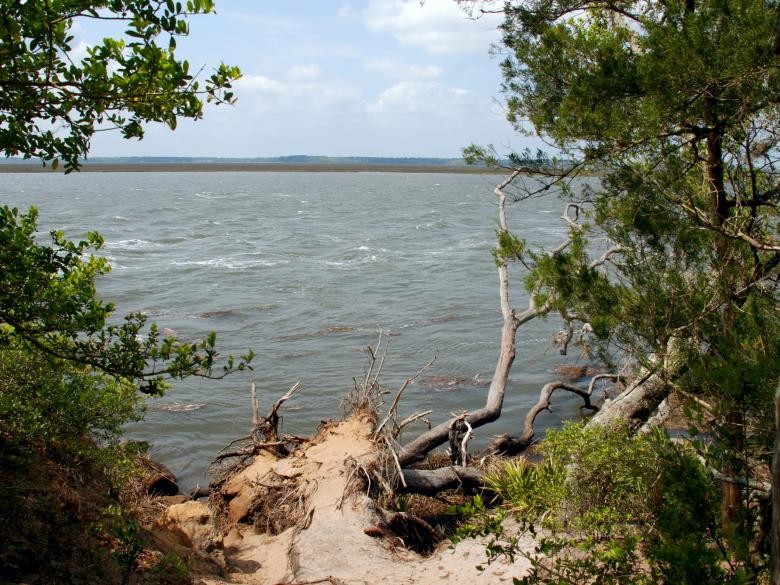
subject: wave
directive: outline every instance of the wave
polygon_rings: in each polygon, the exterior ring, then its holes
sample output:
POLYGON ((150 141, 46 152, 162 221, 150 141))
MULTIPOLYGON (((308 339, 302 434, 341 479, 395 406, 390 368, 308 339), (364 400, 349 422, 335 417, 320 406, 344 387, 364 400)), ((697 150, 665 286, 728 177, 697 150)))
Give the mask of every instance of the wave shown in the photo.
POLYGON ((159 248, 160 244, 146 240, 134 238, 131 239, 121 240, 113 242, 106 242, 104 249, 123 250, 145 250, 159 248))
POLYGON ((221 269, 234 270, 242 270, 254 268, 261 268, 274 267, 280 265, 288 264, 290 260, 271 260, 263 259, 241 260, 235 257, 215 258, 204 260, 194 260, 172 261, 170 266, 178 266, 182 267, 193 266, 203 266, 221 269))
POLYGON ((226 194, 219 195, 206 191, 203 192, 195 193, 195 197, 203 199, 212 200, 224 199, 229 196, 226 194))
POLYGON ((349 268, 369 264, 373 264, 382 260, 376 254, 370 254, 362 257, 346 260, 329 260, 319 261, 315 263, 338 268, 349 268))

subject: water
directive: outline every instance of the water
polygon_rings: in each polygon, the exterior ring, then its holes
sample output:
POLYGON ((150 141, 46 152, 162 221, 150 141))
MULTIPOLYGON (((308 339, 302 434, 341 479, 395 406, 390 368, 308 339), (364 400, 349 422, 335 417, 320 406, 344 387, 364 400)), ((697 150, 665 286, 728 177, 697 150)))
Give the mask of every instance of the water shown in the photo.
MULTIPOLYGON (((183 488, 205 483, 208 463, 224 444, 249 432, 251 421, 248 383, 256 381, 263 412, 298 379, 304 386, 285 413, 283 431, 309 434, 322 419, 339 417, 341 400, 367 364, 366 345, 375 343, 380 330, 390 334, 389 350, 382 379, 392 392, 435 355, 437 361, 424 375, 454 377, 458 381, 411 384, 402 402, 401 415, 434 408, 431 423, 441 422, 453 411, 484 406, 486 386, 470 383, 475 376, 490 379, 498 356, 501 319, 498 303, 497 271, 490 254, 497 224, 494 188, 501 176, 385 173, 153 173, 3 174, 0 204, 39 207, 42 242, 48 229, 62 229, 70 239, 82 238, 87 230, 98 230, 106 239, 105 253, 114 270, 99 282, 100 295, 116 304, 118 314, 141 310, 160 326, 172 329, 183 339, 196 339, 215 329, 222 353, 255 350, 254 372, 235 374, 221 381, 181 381, 161 400, 152 401, 144 422, 128 427, 128 436, 153 442, 153 454, 178 474, 183 488), (180 413, 165 409, 172 401, 190 406, 180 413)), ((483 445, 494 433, 519 431, 527 408, 536 401, 541 385, 553 378, 552 367, 565 361, 546 341, 560 326, 553 318, 533 321, 519 330, 517 357, 501 421, 476 432, 483 445)), ((510 210, 512 227, 530 242, 552 247, 564 237, 560 200, 549 198, 525 202, 522 209, 510 210)), ((538 418, 539 431, 579 412, 574 397, 558 396, 552 413, 538 418)), ((528 304, 516 276, 512 294, 516 307, 528 304)))

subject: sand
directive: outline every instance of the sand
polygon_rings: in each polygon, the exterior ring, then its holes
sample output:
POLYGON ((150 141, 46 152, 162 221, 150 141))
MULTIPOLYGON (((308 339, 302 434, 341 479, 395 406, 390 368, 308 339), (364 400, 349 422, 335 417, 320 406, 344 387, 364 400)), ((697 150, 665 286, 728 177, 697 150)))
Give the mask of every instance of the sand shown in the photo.
MULTIPOLYGON (((454 547, 445 540, 430 557, 423 557, 388 539, 368 536, 364 531, 383 522, 382 512, 362 490, 350 489, 350 479, 354 477, 356 465, 369 465, 378 452, 370 437, 373 430, 371 418, 354 416, 344 421, 326 425, 314 439, 285 459, 264 457, 244 475, 262 483, 270 478, 288 478, 306 498, 303 521, 277 535, 257 534, 252 526, 245 524, 228 525, 223 551, 227 569, 223 576, 198 575, 195 582, 207 585, 238 583, 263 585, 331 583, 336 584, 427 584, 480 585, 512 583, 512 578, 523 576, 530 566, 524 558, 513 563, 498 561, 479 571, 476 566, 485 563, 485 541, 471 539, 460 542, 454 547)), ((533 549, 533 540, 522 541, 529 551, 533 549)), ((237 494, 234 482, 230 489, 237 494)))

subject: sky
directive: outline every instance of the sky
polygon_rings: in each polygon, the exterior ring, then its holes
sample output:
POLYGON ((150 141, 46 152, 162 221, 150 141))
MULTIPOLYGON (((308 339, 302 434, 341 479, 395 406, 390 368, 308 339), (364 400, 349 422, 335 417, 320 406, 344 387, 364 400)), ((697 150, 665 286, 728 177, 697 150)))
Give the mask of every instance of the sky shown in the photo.
MULTIPOLYGON (((190 61, 191 69, 208 72, 222 62, 240 66, 244 77, 234 85, 238 103, 233 106, 207 106, 202 121, 182 121, 175 132, 159 125, 149 126, 144 141, 125 141, 116 132, 100 132, 93 140, 90 156, 162 156, 255 157, 293 155, 457 157, 467 144, 496 145, 501 152, 526 147, 529 139, 518 136, 506 120, 501 103, 499 57, 491 57, 491 46, 500 40, 497 14, 470 20, 453 0, 350 0, 302 0, 279 2, 260 0, 216 0, 217 14, 199 15, 190 20, 190 36, 177 40, 177 55, 190 61)), ((94 25, 78 23, 74 30, 77 45, 84 47, 111 33, 94 25)))

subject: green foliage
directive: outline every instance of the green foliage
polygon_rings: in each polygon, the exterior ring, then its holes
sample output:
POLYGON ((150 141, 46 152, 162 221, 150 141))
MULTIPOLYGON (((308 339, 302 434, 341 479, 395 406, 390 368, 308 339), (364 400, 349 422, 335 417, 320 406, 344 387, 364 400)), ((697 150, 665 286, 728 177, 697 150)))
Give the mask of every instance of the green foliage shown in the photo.
MULTIPOLYGON (((563 158, 580 161, 569 167, 549 165, 517 188, 516 201, 556 187, 591 222, 572 229, 570 244, 551 253, 533 252, 516 234, 501 234, 496 259, 521 261, 527 269, 525 284, 537 303, 591 324, 595 347, 606 360, 638 364, 659 373, 683 400, 694 426, 708 430, 713 445, 702 453, 708 465, 732 477, 750 478, 768 465, 774 430, 771 401, 780 380, 780 306, 777 301, 780 278, 780 183, 776 180, 780 161, 780 56, 775 48, 778 2, 762 0, 619 1, 525 0, 505 3, 502 29, 505 57, 502 66, 509 118, 521 133, 532 131, 546 139, 563 158), (591 242, 606 238, 613 253, 606 259, 593 258, 591 242), (570 182, 583 171, 598 174, 599 185, 592 189, 570 182)), ((762 570, 762 538, 749 490, 723 483, 722 544, 731 556, 733 575, 754 576, 762 570)), ((605 491, 621 494, 621 510, 643 524, 646 511, 636 500, 645 481, 641 466, 622 460, 619 467, 642 481, 624 486, 619 477, 592 477, 605 491)), ((642 536, 641 550, 655 550, 657 566, 681 566, 681 580, 696 583, 696 570, 683 568, 687 558, 705 558, 671 537, 667 548, 642 536)), ((674 492, 680 506, 698 501, 687 491, 689 475, 670 475, 665 498, 674 492)), ((611 506, 579 510, 590 526, 611 524, 611 506)), ((599 457, 598 437, 587 437, 581 458, 599 457)), ((502 159, 489 149, 468 148, 471 158, 502 159)), ((576 509, 585 504, 569 493, 565 502, 576 509)), ((659 532, 666 521, 653 508, 659 532)), ((684 523, 688 517, 680 513, 673 520, 684 523)), ((540 504, 522 501, 530 511, 540 504)), ((663 443, 649 446, 666 453, 663 443)), ((529 482, 536 474, 523 471, 529 482)))
POLYGON ((128 584, 141 552, 145 549, 145 544, 141 537, 141 526, 137 519, 127 514, 119 506, 109 506, 107 511, 108 531, 117 543, 112 553, 122 570, 122 585, 128 584))
POLYGON ((38 157, 56 167, 61 159, 67 172, 79 168, 79 158, 85 156, 97 126, 115 127, 127 138, 143 138, 145 122, 161 122, 173 129, 180 117, 199 119, 203 111, 202 98, 219 103, 232 103, 231 83, 241 75, 238 68, 221 64, 202 85, 191 73, 189 63, 175 58, 176 38, 189 34, 189 15, 214 12, 213 0, 189 0, 185 3, 166 0, 74 0, 51 2, 21 2, 2 0, 0 8, 0 149, 8 156, 38 157), (78 21, 91 19, 119 20, 125 24, 124 38, 104 38, 102 42, 90 47, 82 61, 73 60, 73 29, 78 21))
POLYGON ((193 582, 190 573, 190 568, 182 558, 171 554, 166 554, 158 564, 146 573, 144 580, 145 585, 189 585, 193 582))
POLYGON ((115 443, 122 425, 140 415, 141 406, 136 388, 133 384, 97 373, 85 367, 77 367, 33 351, 6 348, 0 351, 0 439, 4 444, 16 442, 39 451, 64 449, 70 446, 80 446, 87 435, 104 445, 115 443))
POLYGON ((664 434, 635 435, 625 426, 586 428, 581 424, 568 423, 559 431, 550 431, 541 445, 544 461, 535 466, 521 460, 509 462, 486 478, 487 487, 502 501, 502 508, 516 514, 523 531, 535 537, 538 545, 533 553, 519 548, 517 535, 506 535, 500 524, 503 515, 488 512, 479 500, 468 509, 472 517, 463 534, 489 534, 494 537, 487 551, 490 561, 499 555, 524 555, 532 562, 533 573, 518 583, 705 583, 724 577, 716 512, 717 499, 712 479, 689 447, 671 442, 664 434))
MULTIPOLYGON (((111 323, 113 306, 96 298, 95 279, 110 269, 105 260, 88 254, 103 243, 95 233, 75 244, 54 231, 50 246, 37 244, 37 211, 22 214, 5 206, 0 209, 0 495, 0 561, 6 574, 21 577, 33 571, 52 582, 61 582, 72 573, 74 583, 104 576, 104 582, 110 582, 111 563, 98 569, 95 564, 80 566, 77 575, 67 559, 80 554, 92 564, 101 544, 85 540, 85 525, 102 521, 104 502, 134 473, 132 448, 118 444, 123 423, 140 418, 143 409, 137 385, 147 392, 161 393, 168 379, 189 376, 219 377, 249 367, 252 352, 238 361, 230 356, 221 364, 214 333, 199 343, 182 343, 172 337, 161 340, 154 324, 146 330, 144 315, 131 315, 118 325, 111 323)), ((112 514, 117 561, 127 581, 141 548, 137 522, 128 513, 112 514)))
MULTIPOLYGON (((104 243, 100 235, 90 232, 82 242, 72 242, 55 230, 48 245, 37 242, 37 210, 22 213, 6 206, 0 207, 0 557, 1 577, 15 582, 70 583, 116 583, 119 565, 123 583, 130 580, 143 545, 138 519, 116 506, 117 491, 134 471, 132 447, 119 444, 122 425, 143 413, 137 390, 159 395, 171 379, 194 375, 215 378, 248 368, 253 354, 221 360, 214 332, 198 343, 184 343, 171 336, 163 339, 155 325, 147 325, 144 314, 131 314, 120 320, 113 316, 114 306, 96 297, 95 279, 109 271, 107 260, 90 255, 104 243), (107 554, 106 541, 115 543, 112 556, 107 554)), ((7 156, 37 157, 56 168, 62 160, 66 172, 77 170, 95 131, 116 128, 126 138, 142 138, 144 122, 161 122, 174 129, 180 117, 200 119, 204 101, 232 103, 231 83, 240 76, 239 69, 222 64, 205 81, 194 78, 187 62, 176 59, 176 37, 188 34, 188 16, 214 11, 213 0, 153 0, 54 0, 45 2, 0 0, 0 150, 7 156), (89 47, 85 58, 75 62, 72 31, 81 20, 108 20, 125 24, 124 34, 89 47)), ((146 581, 158 583, 188 583, 186 566, 169 556, 146 581)))

